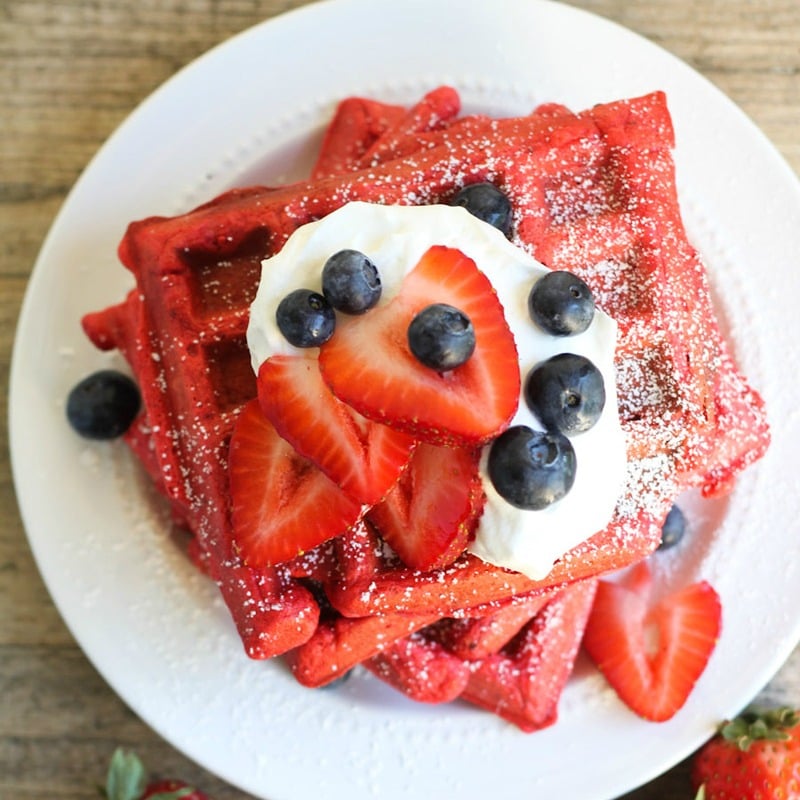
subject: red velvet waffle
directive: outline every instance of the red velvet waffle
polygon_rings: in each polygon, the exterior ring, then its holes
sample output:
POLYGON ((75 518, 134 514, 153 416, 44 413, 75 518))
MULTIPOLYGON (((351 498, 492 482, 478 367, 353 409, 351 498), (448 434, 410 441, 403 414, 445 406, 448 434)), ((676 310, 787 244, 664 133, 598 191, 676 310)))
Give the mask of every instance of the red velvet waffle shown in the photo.
POLYGON ((447 618, 440 621, 436 626, 434 638, 444 646, 449 652, 463 660, 474 661, 481 660, 497 653, 543 608, 552 597, 550 593, 536 594, 529 595, 517 595, 500 608, 479 616, 464 616, 460 618, 447 618))
POLYGON ((574 666, 597 586, 595 578, 572 585, 562 591, 548 603, 502 651, 483 660, 470 673, 470 677, 461 697, 502 717, 528 733, 556 722, 559 698, 574 666))
POLYGON ((353 171, 358 167, 359 161, 380 136, 397 123, 405 116, 405 109, 401 106, 386 104, 368 98, 350 97, 340 102, 333 117, 326 130, 316 162, 311 172, 311 180, 317 180, 353 171))
MULTIPOLYGON (((497 653, 553 596, 553 592, 510 595, 506 590, 502 597, 463 608, 443 607, 423 613, 410 613, 406 610, 362 616, 345 616, 331 608, 309 639, 286 656, 298 682, 311 687, 321 686, 339 677, 357 664, 364 662, 381 663, 383 671, 412 680, 408 668, 398 664, 399 653, 417 651, 416 645, 421 643, 412 635, 426 628, 428 640, 436 642, 436 661, 443 669, 456 662, 446 657, 447 652, 457 661, 475 661, 497 653), (408 641, 397 650, 393 650, 393 644, 402 640, 408 641), (442 619, 445 610, 453 616, 442 619)), ((371 574, 381 543, 369 524, 361 524, 334 542, 334 553, 327 556, 326 568, 335 563, 336 567, 317 579, 326 596, 332 595, 336 572, 356 555, 355 565, 371 574)), ((295 568, 291 574, 299 575, 303 572, 295 568)), ((426 702, 433 702, 429 693, 426 702)), ((420 654, 427 661, 428 655, 420 654)))
POLYGON ((486 709, 529 732, 549 726, 556 721, 560 696, 574 666, 597 586, 595 578, 574 584, 537 603, 528 602, 509 606, 489 616, 496 620, 498 614, 514 619, 512 626, 500 625, 506 636, 495 630, 489 638, 497 640, 498 647, 491 647, 487 638, 470 652, 477 626, 453 628, 451 619, 416 632, 385 647, 363 663, 369 671, 410 698, 420 702, 441 703, 460 698, 486 709))
POLYGON ((470 664, 454 655, 434 639, 425 637, 423 633, 415 633, 405 638, 399 639, 363 663, 366 669, 383 681, 413 700, 432 704, 449 702, 458 698, 467 689, 470 679, 470 664))
MULTIPOLYGON (((559 144, 545 153, 534 148, 515 157, 514 168, 476 176, 490 178, 508 193, 516 210, 518 239, 549 267, 577 272, 591 285, 600 305, 620 323, 617 362, 621 417, 628 440, 629 464, 628 483, 610 527, 556 563, 543 588, 612 569, 646 555, 658 541, 660 522, 678 492, 699 485, 707 495, 726 487, 733 476, 763 453, 769 439, 761 400, 735 369, 715 322, 703 265, 686 238, 678 207, 671 153, 673 134, 663 95, 657 94, 631 102, 599 106, 577 117, 555 105, 536 113, 539 124, 550 119, 553 128, 539 133, 542 139, 559 144), (577 146, 571 135, 580 128, 580 158, 559 157, 577 146)), ((542 588, 542 583, 493 568, 466 555, 446 569, 417 574, 402 565, 375 561, 372 573, 362 567, 342 570, 340 584, 330 589, 333 602, 343 614, 358 615, 392 610, 417 611, 436 607, 446 612, 472 604, 475 598, 489 599, 542 588)), ((445 133, 408 137, 404 148, 422 147, 424 152, 445 133)), ((461 123, 481 131, 488 123, 479 118, 461 123)))
POLYGON ((326 129, 320 152, 311 173, 312 180, 346 174, 395 158, 405 142, 416 135, 441 128, 460 111, 460 98, 452 88, 444 86, 433 90, 408 110, 400 106, 387 104, 372 99, 356 97, 347 98, 339 104, 332 120, 326 129))
MULTIPOLYGON (((130 362, 143 393, 143 412, 126 438, 181 521, 194 533, 197 557, 220 586, 250 657, 263 658, 293 650, 290 661, 301 682, 319 685, 367 657, 372 669, 397 676, 417 659, 453 672, 440 683, 450 694, 460 685, 469 699, 534 727, 551 718, 551 710, 525 711, 525 695, 511 711, 496 697, 505 658, 526 658, 536 638, 531 622, 525 629, 526 643, 502 655, 489 653, 464 684, 463 654, 449 647, 443 622, 437 640, 418 632, 436 620, 504 609, 517 626, 526 619, 509 611, 518 596, 530 599, 529 616, 555 591, 641 559, 656 547, 664 515, 680 490, 699 485, 709 494, 727 487, 738 472, 762 454, 769 438, 760 398, 736 370, 713 317, 704 269, 685 236, 678 208, 671 154, 672 130, 663 94, 603 105, 576 116, 556 104, 516 119, 457 118, 457 95, 440 88, 409 110, 361 99, 343 101, 327 133, 311 182, 282 187, 235 189, 181 217, 148 219, 131 224, 118 252, 138 284, 122 304, 84 318, 86 333, 101 349, 119 348, 130 362), (592 288, 600 306, 620 323, 617 362, 621 420, 628 439, 629 466, 626 485, 610 525, 559 560, 545 580, 535 581, 464 555, 447 568, 425 572, 410 570, 375 545, 374 534, 364 526, 330 547, 276 568, 253 569, 242 562, 232 542, 226 450, 235 418, 256 392, 244 333, 263 258, 277 251, 296 228, 356 199, 380 204, 446 202, 462 184, 490 179, 508 195, 514 207, 514 240, 549 266, 578 272, 592 288), (320 623, 319 586, 330 604, 320 623), (415 649, 436 640, 434 654, 415 649)), ((411 672, 403 681, 422 700, 426 692, 411 672)))

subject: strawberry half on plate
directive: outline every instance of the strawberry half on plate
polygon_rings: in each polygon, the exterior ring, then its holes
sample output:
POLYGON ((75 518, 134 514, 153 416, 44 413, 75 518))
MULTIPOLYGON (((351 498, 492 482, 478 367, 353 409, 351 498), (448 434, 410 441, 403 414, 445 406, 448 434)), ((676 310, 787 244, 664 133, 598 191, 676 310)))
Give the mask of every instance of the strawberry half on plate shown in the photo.
POLYGON ((335 334, 320 348, 319 363, 323 378, 335 395, 362 415, 430 443, 469 446, 486 443, 505 429, 516 411, 521 390, 517 350, 502 307, 491 284, 472 259, 457 249, 438 245, 430 248, 405 278, 397 295, 385 304, 377 306, 362 316, 338 320, 335 334), (475 349, 465 363, 442 372, 424 365, 412 352, 408 343, 408 330, 413 317, 432 304, 448 304, 469 317, 475 332, 475 349))
POLYGON ((682 588, 656 602, 651 601, 652 577, 648 563, 644 561, 634 566, 624 582, 600 581, 583 640, 584 648, 622 701, 639 716, 652 721, 667 721, 684 705, 714 650, 721 630, 721 606, 718 594, 707 582, 701 581, 682 588))

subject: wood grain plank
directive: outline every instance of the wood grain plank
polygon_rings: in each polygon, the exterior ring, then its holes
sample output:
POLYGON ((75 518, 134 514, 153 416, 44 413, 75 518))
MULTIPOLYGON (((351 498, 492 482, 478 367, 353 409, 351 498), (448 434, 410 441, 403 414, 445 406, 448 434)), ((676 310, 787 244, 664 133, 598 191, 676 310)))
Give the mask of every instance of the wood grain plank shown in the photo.
MULTIPOLYGON (((273 0, 1 0, 0 5, 0 371, 0 416, 6 419, 9 364, 15 325, 28 277, 42 241, 67 193, 100 145, 148 94, 200 53, 255 23, 305 3, 273 0)), ((195 782, 218 800, 246 800, 247 796, 207 773, 165 743, 118 699, 79 650, 47 594, 26 541, 13 493, 5 426, 0 438, 0 797, 18 800, 88 800, 96 797, 95 785, 102 780, 110 754, 118 744, 137 750, 155 774, 179 776, 195 782)), ((662 3, 631 3, 626 0, 574 0, 571 5, 605 16, 647 37, 700 71, 732 99, 757 123, 796 172, 800 171, 800 5, 796 0, 672 0, 662 3)), ((627 796, 625 800, 690 797, 687 762, 627 796)), ((800 702, 800 650, 759 697, 766 702, 800 702)))

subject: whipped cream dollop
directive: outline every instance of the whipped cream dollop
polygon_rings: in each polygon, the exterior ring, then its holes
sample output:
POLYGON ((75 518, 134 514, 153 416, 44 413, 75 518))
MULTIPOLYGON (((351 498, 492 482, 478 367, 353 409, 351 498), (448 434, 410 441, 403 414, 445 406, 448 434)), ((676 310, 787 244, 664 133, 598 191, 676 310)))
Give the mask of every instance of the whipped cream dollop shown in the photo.
MULTIPOLYGON (((494 488, 485 468, 490 445, 485 446, 480 468, 487 501, 469 550, 484 561, 539 579, 546 576, 560 557, 606 526, 612 516, 626 470, 625 439, 618 419, 614 360, 616 322, 598 309, 588 330, 575 336, 555 337, 537 327, 530 319, 527 302, 532 285, 549 270, 493 228, 461 208, 442 205, 392 207, 353 201, 320 220, 304 225, 293 233, 279 253, 263 261, 260 285, 251 307, 247 339, 254 371, 273 354, 303 354, 286 340, 276 324, 276 308, 283 297, 298 287, 321 292, 321 270, 329 255, 346 248, 362 251, 378 268, 382 284, 381 303, 387 303, 396 295, 404 278, 432 245, 443 245, 461 250, 475 262, 495 288, 518 349, 521 386, 534 365, 562 351, 586 356, 602 372, 607 400, 599 421, 590 430, 571 437, 577 464, 574 486, 564 498, 542 510, 530 511, 511 506, 494 488)), ((539 431, 544 429, 521 397, 512 425, 522 424, 539 431)))

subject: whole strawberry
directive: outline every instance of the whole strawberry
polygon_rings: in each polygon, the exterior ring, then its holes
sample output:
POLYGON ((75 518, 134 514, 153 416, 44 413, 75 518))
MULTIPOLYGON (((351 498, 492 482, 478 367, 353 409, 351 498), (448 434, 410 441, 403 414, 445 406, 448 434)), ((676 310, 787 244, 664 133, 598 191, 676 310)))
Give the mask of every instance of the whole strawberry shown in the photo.
POLYGON ((693 763, 692 780, 695 787, 705 787, 705 800, 800 800, 800 715, 791 709, 781 708, 761 712, 749 711, 722 726, 719 733, 700 750, 693 763))
POLYGON ((118 748, 114 753, 110 763, 105 786, 100 792, 108 800, 209 800, 208 796, 180 781, 168 780, 147 783, 145 770, 140 759, 134 754, 118 748))

